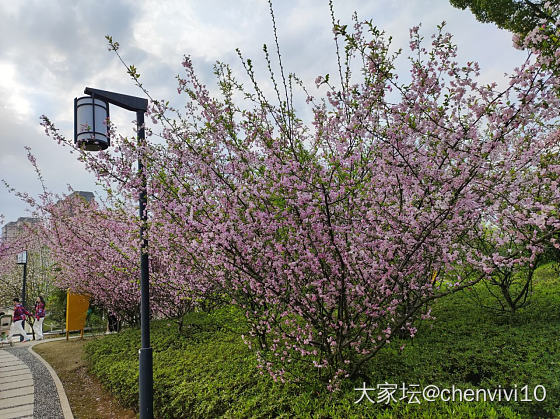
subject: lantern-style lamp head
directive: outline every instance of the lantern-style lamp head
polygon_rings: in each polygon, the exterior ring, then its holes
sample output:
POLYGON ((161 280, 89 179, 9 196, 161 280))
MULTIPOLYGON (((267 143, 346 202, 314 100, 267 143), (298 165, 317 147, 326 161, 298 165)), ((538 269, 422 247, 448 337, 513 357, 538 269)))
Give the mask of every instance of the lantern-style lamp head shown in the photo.
POLYGON ((74 142, 79 147, 89 151, 97 151, 106 149, 110 144, 108 125, 109 113, 109 106, 108 102, 102 99, 98 98, 94 95, 75 98, 74 103, 74 142))
POLYGON ((27 262, 27 251, 23 251, 17 254, 17 264, 26 264, 27 262))
POLYGON ((148 106, 148 100, 143 98, 97 89, 86 87, 83 92, 88 96, 81 97, 75 99, 74 114, 74 123, 75 143, 79 147, 89 151, 96 151, 103 150, 109 147, 110 143, 108 126, 109 112, 109 103, 137 113, 137 119, 143 122, 144 114, 147 110, 148 106))

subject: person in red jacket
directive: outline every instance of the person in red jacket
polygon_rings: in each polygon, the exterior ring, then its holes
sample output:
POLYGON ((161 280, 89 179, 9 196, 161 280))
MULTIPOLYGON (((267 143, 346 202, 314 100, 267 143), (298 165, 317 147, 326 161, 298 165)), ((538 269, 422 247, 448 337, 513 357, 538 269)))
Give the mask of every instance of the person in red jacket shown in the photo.
POLYGON ((45 301, 42 296, 38 296, 35 303, 35 320, 33 324, 33 328, 35 332, 35 340, 43 340, 43 322, 45 315, 45 301))
POLYGON ((18 298, 13 298, 14 306, 14 310, 10 332, 8 336, 8 341, 12 341, 13 335, 20 334, 23 338, 24 342, 31 340, 27 336, 27 334, 24 328, 24 325, 26 317, 24 316, 32 316, 23 306, 20 302, 18 298))

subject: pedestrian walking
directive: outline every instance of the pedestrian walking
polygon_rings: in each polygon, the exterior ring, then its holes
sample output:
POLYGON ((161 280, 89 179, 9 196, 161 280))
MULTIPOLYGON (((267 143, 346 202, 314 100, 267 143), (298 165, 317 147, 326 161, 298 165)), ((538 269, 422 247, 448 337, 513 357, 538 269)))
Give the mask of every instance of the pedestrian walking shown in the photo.
POLYGON ((39 295, 36 300, 35 305, 35 320, 33 324, 33 329, 35 333, 35 340, 42 340, 44 336, 43 335, 43 322, 45 315, 45 301, 43 297, 39 295))
POLYGON ((10 332, 8 336, 8 341, 12 341, 13 335, 19 334, 23 337, 23 341, 29 341, 29 338, 27 338, 27 334, 24 327, 26 316, 32 316, 23 306, 20 302, 18 298, 13 298, 14 306, 14 310, 10 332))

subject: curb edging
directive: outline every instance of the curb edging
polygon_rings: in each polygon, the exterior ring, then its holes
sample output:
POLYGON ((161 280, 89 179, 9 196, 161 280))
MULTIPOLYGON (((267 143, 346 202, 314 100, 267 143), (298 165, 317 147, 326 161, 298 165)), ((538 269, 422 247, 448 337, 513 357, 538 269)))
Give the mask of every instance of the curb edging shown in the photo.
POLYGON ((38 359, 46 367, 50 374, 55 384, 64 417, 64 419, 74 419, 72 411, 62 383, 54 370, 48 362, 43 359, 40 355, 33 350, 33 348, 36 344, 49 343, 44 341, 42 342, 36 341, 28 347, 28 351, 38 359))

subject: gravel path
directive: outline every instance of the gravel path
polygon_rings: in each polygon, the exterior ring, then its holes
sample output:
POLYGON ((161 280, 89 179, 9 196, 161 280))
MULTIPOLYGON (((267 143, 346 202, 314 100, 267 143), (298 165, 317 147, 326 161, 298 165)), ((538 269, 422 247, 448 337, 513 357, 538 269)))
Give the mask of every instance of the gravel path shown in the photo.
POLYGON ((27 347, 16 347, 6 348, 6 352, 13 354, 28 366, 32 373, 34 385, 34 409, 33 418, 53 419, 64 418, 57 390, 54 382, 47 368, 33 355, 28 351, 27 347))

